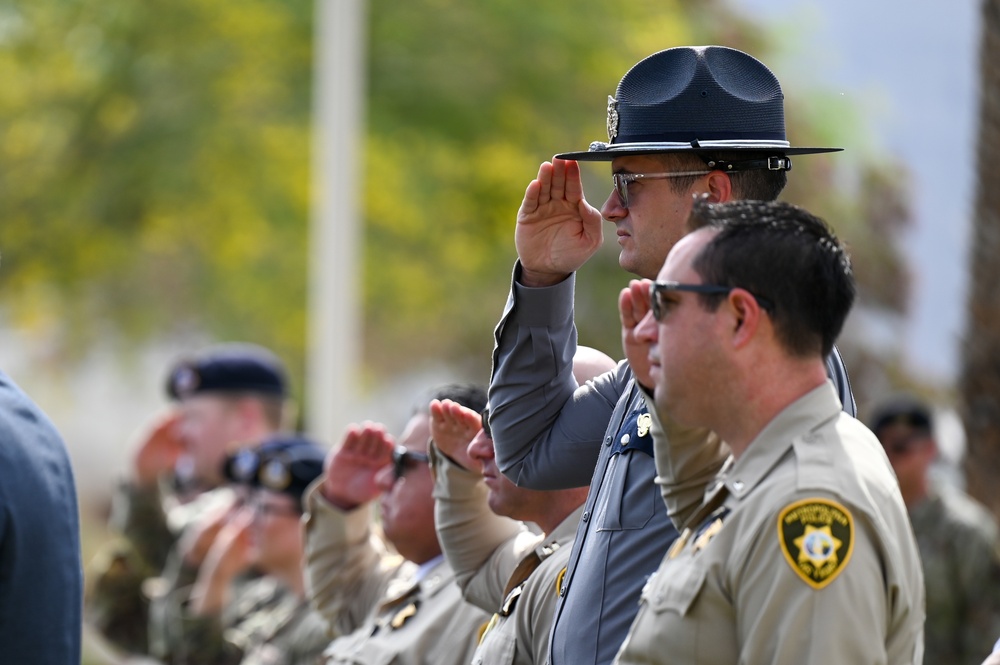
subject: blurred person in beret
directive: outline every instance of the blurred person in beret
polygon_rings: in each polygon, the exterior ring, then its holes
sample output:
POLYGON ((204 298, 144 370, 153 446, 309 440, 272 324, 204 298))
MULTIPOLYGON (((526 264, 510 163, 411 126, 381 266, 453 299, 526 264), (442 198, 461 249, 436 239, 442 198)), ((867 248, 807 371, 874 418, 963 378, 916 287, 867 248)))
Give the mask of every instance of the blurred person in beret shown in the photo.
POLYGON ((451 384, 436 390, 417 407, 397 441, 382 425, 370 422, 348 426, 340 443, 326 458, 324 475, 306 492, 306 532, 307 586, 313 606, 323 615, 335 637, 321 660, 329 665, 468 665, 480 632, 490 615, 463 600, 452 569, 444 557, 435 528, 435 506, 428 451, 430 432, 429 402, 433 399, 453 401, 479 413, 486 404, 485 389, 475 385, 451 384), (373 510, 378 505, 378 522, 373 510))
POLYGON ((876 404, 868 420, 871 429, 879 439, 895 472, 917 541, 923 566, 926 591, 925 662, 961 665, 977 665, 991 650, 1000 633, 1000 553, 996 519, 984 506, 956 487, 932 478, 931 469, 939 454, 932 410, 927 402, 911 394, 902 393, 887 397, 876 404))
POLYGON ((118 487, 112 502, 111 528, 118 536, 101 550, 91 565, 92 581, 86 597, 86 619, 107 641, 126 654, 145 655, 150 653, 149 603, 165 591, 182 565, 198 567, 231 511, 235 493, 225 485, 222 470, 226 452, 286 429, 295 414, 289 395, 287 372, 282 362, 270 351, 254 344, 233 342, 214 345, 174 362, 167 375, 166 393, 173 403, 169 410, 155 417, 136 434, 126 479, 118 487))
MULTIPOLYGON (((602 246, 604 221, 614 224, 621 268, 642 278, 654 280, 672 246, 682 238, 695 195, 716 203, 739 199, 774 200, 782 191, 794 156, 840 150, 793 146, 785 136, 783 92, 775 75, 752 55, 724 46, 679 46, 654 53, 632 66, 601 108, 606 117, 607 139, 593 142, 587 150, 559 154, 543 163, 527 188, 513 229, 517 255, 508 302, 496 329, 489 397, 496 458, 500 470, 518 485, 542 490, 591 485, 590 491, 574 544, 553 627, 550 658, 552 665, 594 665, 612 661, 633 620, 643 586, 678 534, 660 505, 647 411, 628 362, 582 386, 575 381, 570 370, 578 336, 574 319, 575 275, 602 246), (598 209, 584 197, 579 161, 609 162, 612 188, 598 209)), ((845 412, 854 415, 855 405, 844 366, 835 348, 827 362, 845 412)))
POLYGON ((188 665, 306 665, 314 662, 330 640, 326 624, 308 605, 304 583, 304 553, 302 525, 302 497, 309 484, 322 474, 325 450, 303 436, 278 434, 257 447, 243 448, 227 457, 224 463, 225 477, 244 498, 220 530, 199 567, 185 566, 152 612, 165 628, 167 662, 188 665))

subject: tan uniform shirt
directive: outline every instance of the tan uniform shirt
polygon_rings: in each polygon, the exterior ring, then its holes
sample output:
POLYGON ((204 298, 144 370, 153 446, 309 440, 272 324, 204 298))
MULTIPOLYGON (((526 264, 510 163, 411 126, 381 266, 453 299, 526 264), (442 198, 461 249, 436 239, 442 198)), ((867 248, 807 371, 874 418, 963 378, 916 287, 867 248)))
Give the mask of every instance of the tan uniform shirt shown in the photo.
POLYGON ((416 566, 391 553, 371 528, 371 505, 344 513, 323 499, 318 490, 320 479, 306 493, 306 536, 307 582, 312 603, 333 629, 341 633, 323 653, 329 664, 387 665, 391 664, 466 665, 471 658, 479 630, 489 618, 485 612, 464 602, 450 568, 443 558, 418 581, 416 566))
POLYGON ((653 424, 660 481, 670 512, 686 528, 644 590, 639 612, 616 661, 621 663, 776 664, 921 664, 923 655, 924 590, 919 555, 895 477, 876 438, 860 422, 842 413, 836 394, 828 383, 803 396, 770 422, 738 460, 728 460, 714 483, 703 485, 703 501, 692 509, 693 477, 703 477, 705 465, 716 465, 724 449, 717 438, 676 438, 678 446, 667 445, 670 434, 653 424))
POLYGON ((438 532, 445 554, 455 571, 457 581, 466 600, 492 613, 492 618, 473 657, 472 664, 525 665, 545 663, 558 592, 557 584, 566 568, 583 506, 569 515, 547 536, 539 535, 520 522, 493 514, 487 503, 488 491, 480 476, 468 472, 438 453, 434 454, 436 513, 438 532))

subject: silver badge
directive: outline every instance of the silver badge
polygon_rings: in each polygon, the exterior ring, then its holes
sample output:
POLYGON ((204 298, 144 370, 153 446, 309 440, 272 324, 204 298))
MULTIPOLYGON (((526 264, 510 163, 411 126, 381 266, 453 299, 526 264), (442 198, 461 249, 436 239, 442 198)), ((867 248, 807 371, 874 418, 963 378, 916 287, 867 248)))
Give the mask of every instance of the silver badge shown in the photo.
POLYGON ((618 102, 614 97, 608 95, 607 116, 607 126, 609 141, 613 141, 617 137, 618 133, 619 117, 617 108, 618 102))
POLYGON ((289 469, 280 459, 272 459, 265 464, 260 470, 259 477, 262 485, 270 489, 278 491, 286 489, 291 484, 291 474, 289 469))
POLYGON ((182 397, 192 393, 200 386, 200 376, 197 371, 193 368, 185 366, 178 369, 174 376, 174 384, 177 395, 182 397))

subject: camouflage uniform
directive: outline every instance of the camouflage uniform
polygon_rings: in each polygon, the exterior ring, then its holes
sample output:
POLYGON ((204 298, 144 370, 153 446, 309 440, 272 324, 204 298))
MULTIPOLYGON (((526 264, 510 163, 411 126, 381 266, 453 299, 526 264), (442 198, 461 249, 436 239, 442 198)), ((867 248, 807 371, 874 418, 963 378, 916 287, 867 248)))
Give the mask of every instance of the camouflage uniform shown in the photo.
POLYGON ((149 598, 142 592, 144 581, 161 574, 177 536, 168 526, 167 512, 164 508, 163 490, 159 487, 139 488, 123 483, 113 497, 111 527, 118 535, 101 550, 91 566, 90 575, 93 581, 86 598, 86 615, 89 622, 111 643, 128 653, 148 654, 148 616, 149 598))
POLYGON ((985 508, 955 488, 933 488, 929 496, 910 510, 910 516, 923 563, 926 588, 925 663, 979 664, 991 651, 1000 629, 998 602, 1000 595, 1000 571, 997 530, 994 520, 985 508))
POLYGON ((187 665, 311 665, 330 641, 325 622, 309 608, 306 599, 297 596, 273 577, 247 576, 236 581, 234 598, 220 616, 196 616, 189 613, 186 606, 191 587, 197 576, 198 570, 185 565, 177 579, 177 587, 153 603, 152 616, 153 622, 163 627, 161 632, 153 633, 151 651, 166 662, 187 665))

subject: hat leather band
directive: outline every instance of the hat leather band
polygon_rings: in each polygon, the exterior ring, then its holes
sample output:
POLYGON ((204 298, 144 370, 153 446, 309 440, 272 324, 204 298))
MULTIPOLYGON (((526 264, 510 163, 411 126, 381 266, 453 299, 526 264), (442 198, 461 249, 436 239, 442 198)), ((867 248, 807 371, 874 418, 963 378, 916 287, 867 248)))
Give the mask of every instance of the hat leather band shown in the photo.
POLYGON ((736 172, 752 170, 786 171, 791 170, 792 165, 791 160, 787 157, 772 156, 764 159, 759 159, 732 161, 705 159, 706 166, 711 169, 715 169, 727 172, 736 172))

